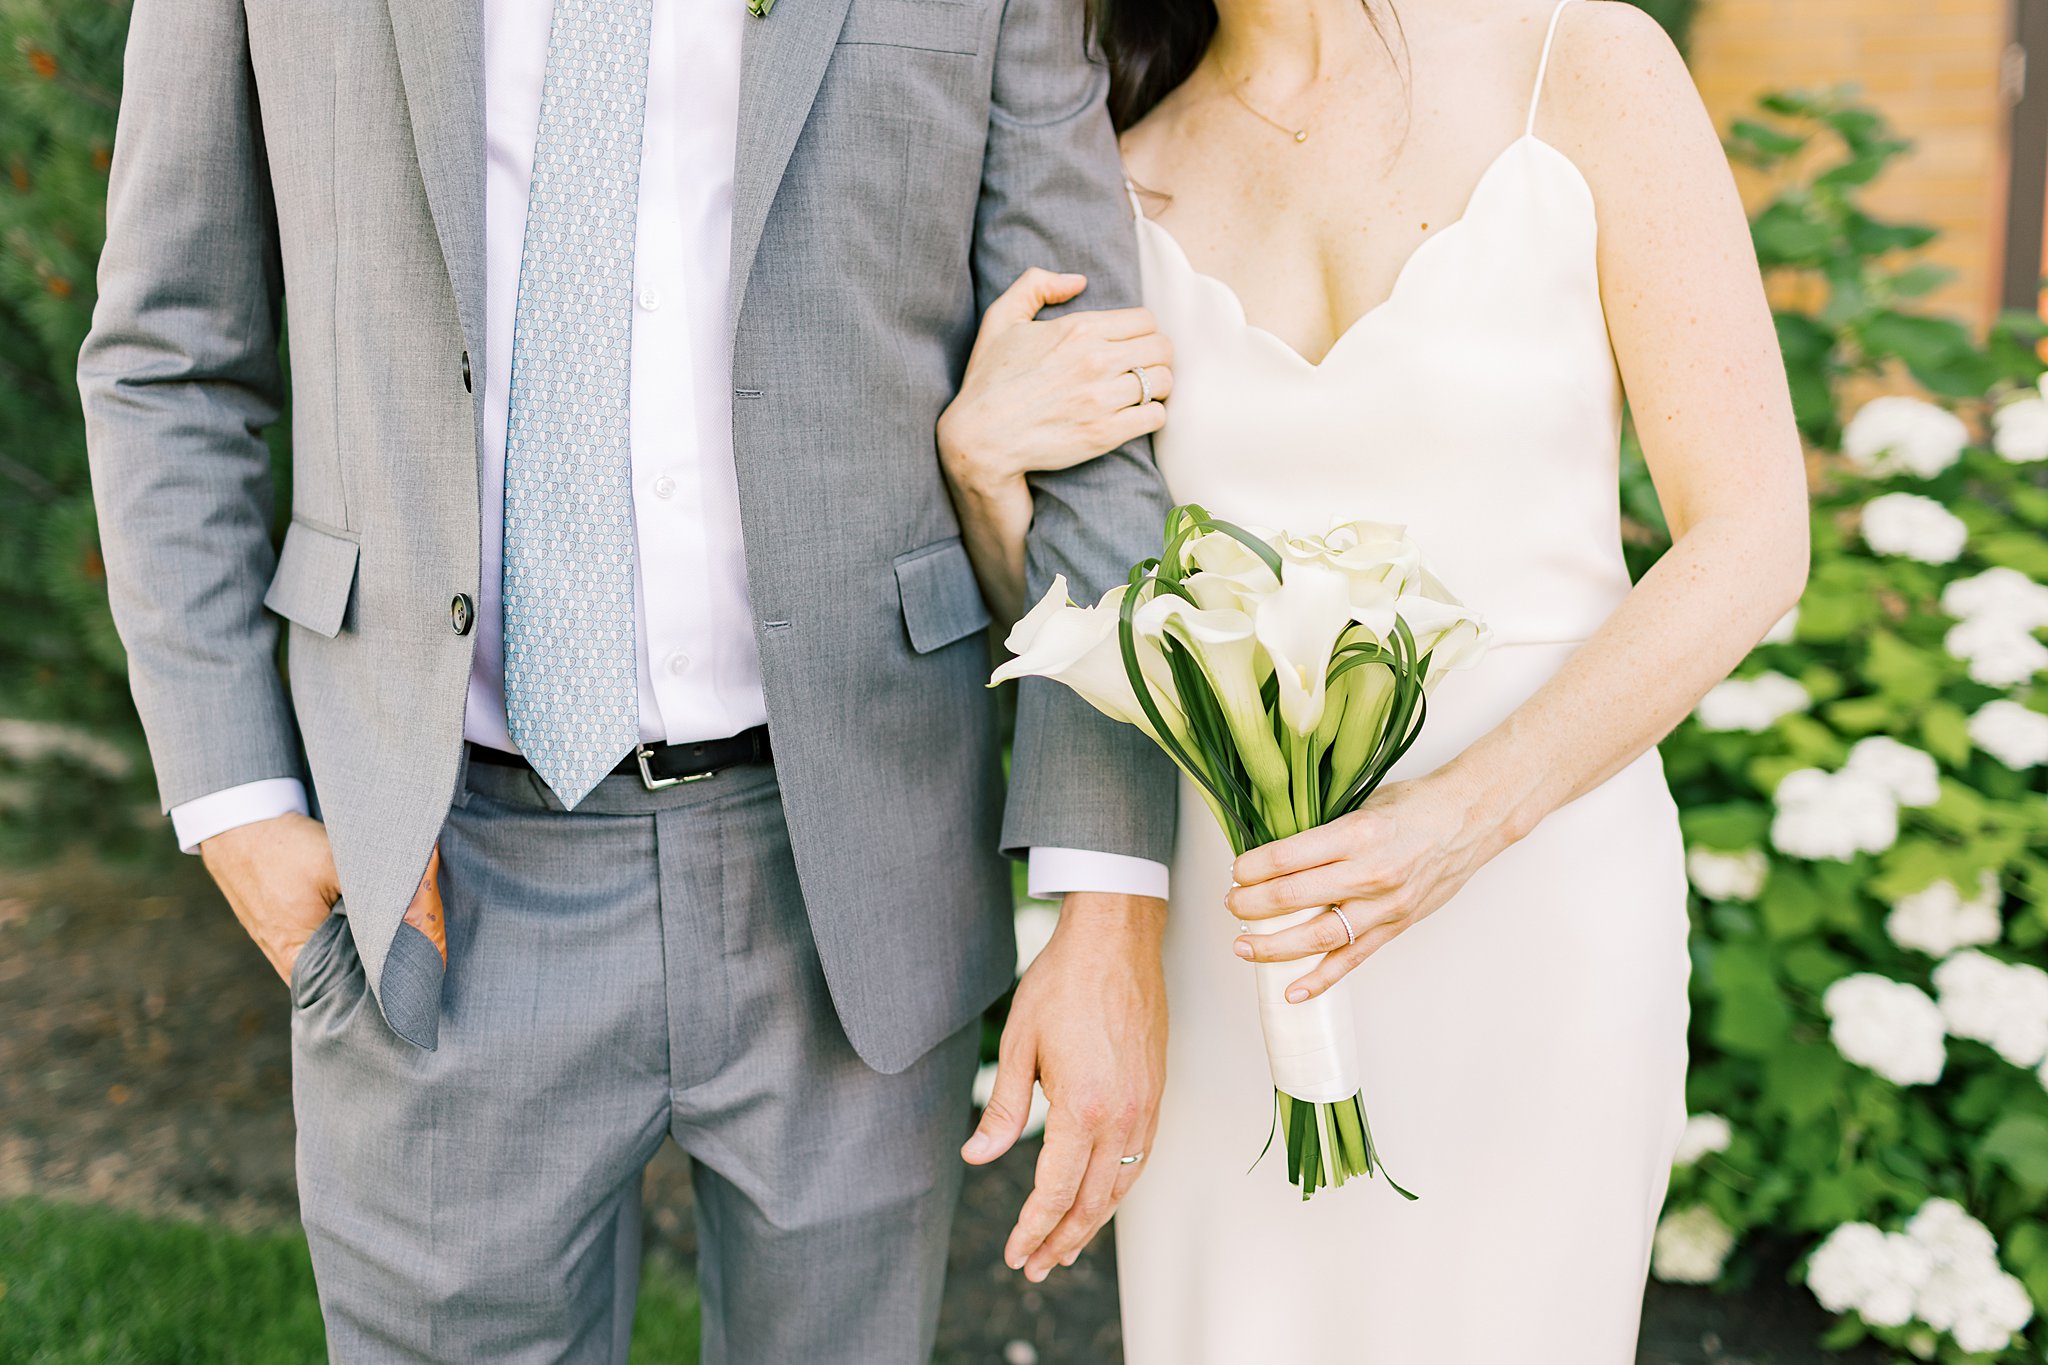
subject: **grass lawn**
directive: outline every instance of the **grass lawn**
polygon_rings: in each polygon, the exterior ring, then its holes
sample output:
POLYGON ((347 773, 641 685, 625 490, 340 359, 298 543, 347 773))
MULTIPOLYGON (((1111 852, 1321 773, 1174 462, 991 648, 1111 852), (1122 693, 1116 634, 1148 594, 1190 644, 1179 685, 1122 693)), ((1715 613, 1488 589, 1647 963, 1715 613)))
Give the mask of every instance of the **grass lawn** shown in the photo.
MULTIPOLYGON (((152 1221, 95 1208, 25 1200, 0 1203, 0 1361, 30 1365, 270 1365, 325 1361, 324 1337, 304 1238, 296 1233, 240 1234, 200 1225, 152 1221)), ((643 1273, 633 1344, 636 1359, 664 1362, 696 1360, 698 1352, 698 1302, 687 1276, 659 1261, 650 1261, 643 1273)))

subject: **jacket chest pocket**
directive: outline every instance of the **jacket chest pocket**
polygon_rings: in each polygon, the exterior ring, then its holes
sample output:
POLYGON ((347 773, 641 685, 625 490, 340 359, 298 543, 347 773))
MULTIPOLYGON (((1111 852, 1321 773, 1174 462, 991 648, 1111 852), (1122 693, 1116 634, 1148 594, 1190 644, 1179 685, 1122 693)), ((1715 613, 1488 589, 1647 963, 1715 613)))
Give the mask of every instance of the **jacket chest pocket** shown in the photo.
POLYGON ((881 46, 976 55, 982 48, 988 6, 981 0, 853 0, 838 39, 841 46, 881 46))

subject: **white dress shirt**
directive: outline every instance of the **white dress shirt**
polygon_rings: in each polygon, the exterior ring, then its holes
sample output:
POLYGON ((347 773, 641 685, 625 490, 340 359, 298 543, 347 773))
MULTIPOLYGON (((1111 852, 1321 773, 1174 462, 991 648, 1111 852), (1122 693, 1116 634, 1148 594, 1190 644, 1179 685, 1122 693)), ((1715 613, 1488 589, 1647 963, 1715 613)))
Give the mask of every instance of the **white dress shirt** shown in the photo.
MULTIPOLYGON (((739 0, 654 0, 639 189, 633 313, 630 439, 636 542, 635 600, 641 736, 647 741, 690 742, 728 737, 766 722, 767 713, 749 603, 732 441, 730 353, 725 343, 742 35, 749 16, 739 0)), ((506 426, 517 284, 554 0, 485 0, 486 236, 486 328, 480 560, 474 659, 465 714, 465 737, 476 744, 513 751, 504 709, 500 586, 506 426)), ((1029 893, 1047 898, 1073 889, 1165 896, 1166 868, 1147 860, 1083 850, 1036 849, 1030 857, 1029 893)), ((170 812, 184 849, 230 827, 308 807, 296 780, 269 779, 199 798, 170 812)))

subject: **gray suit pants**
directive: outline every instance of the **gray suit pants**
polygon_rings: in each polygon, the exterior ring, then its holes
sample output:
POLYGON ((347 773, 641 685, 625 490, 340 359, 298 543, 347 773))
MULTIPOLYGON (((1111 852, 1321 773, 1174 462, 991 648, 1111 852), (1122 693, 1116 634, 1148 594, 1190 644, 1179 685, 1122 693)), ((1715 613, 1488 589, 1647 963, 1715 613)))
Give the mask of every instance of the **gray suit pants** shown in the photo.
POLYGON ((797 884, 778 785, 769 767, 733 769, 707 780, 648 793, 636 778, 609 778, 571 814, 533 777, 517 770, 471 765, 441 838, 449 955, 437 1051, 420 1050, 395 1037, 374 1005, 341 910, 308 941, 291 983, 300 1194, 333 1358, 339 1361, 535 1362, 624 1360, 637 1282, 639 1190, 644 1165, 671 1134, 694 1160, 706 1365, 926 1362, 931 1351, 975 1058, 975 1027, 960 1031, 899 1075, 879 1075, 855 1056, 834 1013, 797 884))

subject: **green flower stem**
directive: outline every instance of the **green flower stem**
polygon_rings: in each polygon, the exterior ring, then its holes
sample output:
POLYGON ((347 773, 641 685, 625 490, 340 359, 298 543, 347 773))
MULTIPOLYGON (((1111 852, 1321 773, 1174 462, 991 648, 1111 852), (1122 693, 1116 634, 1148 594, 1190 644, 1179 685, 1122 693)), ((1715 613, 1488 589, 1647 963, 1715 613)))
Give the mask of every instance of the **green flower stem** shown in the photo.
POLYGON ((1360 1094, 1336 1103, 1309 1103, 1275 1090, 1278 1120, 1287 1155, 1289 1182, 1301 1190, 1304 1202, 1322 1187, 1341 1187, 1347 1179, 1381 1175, 1402 1198, 1413 1201, 1418 1197, 1394 1181, 1378 1157, 1360 1094))

